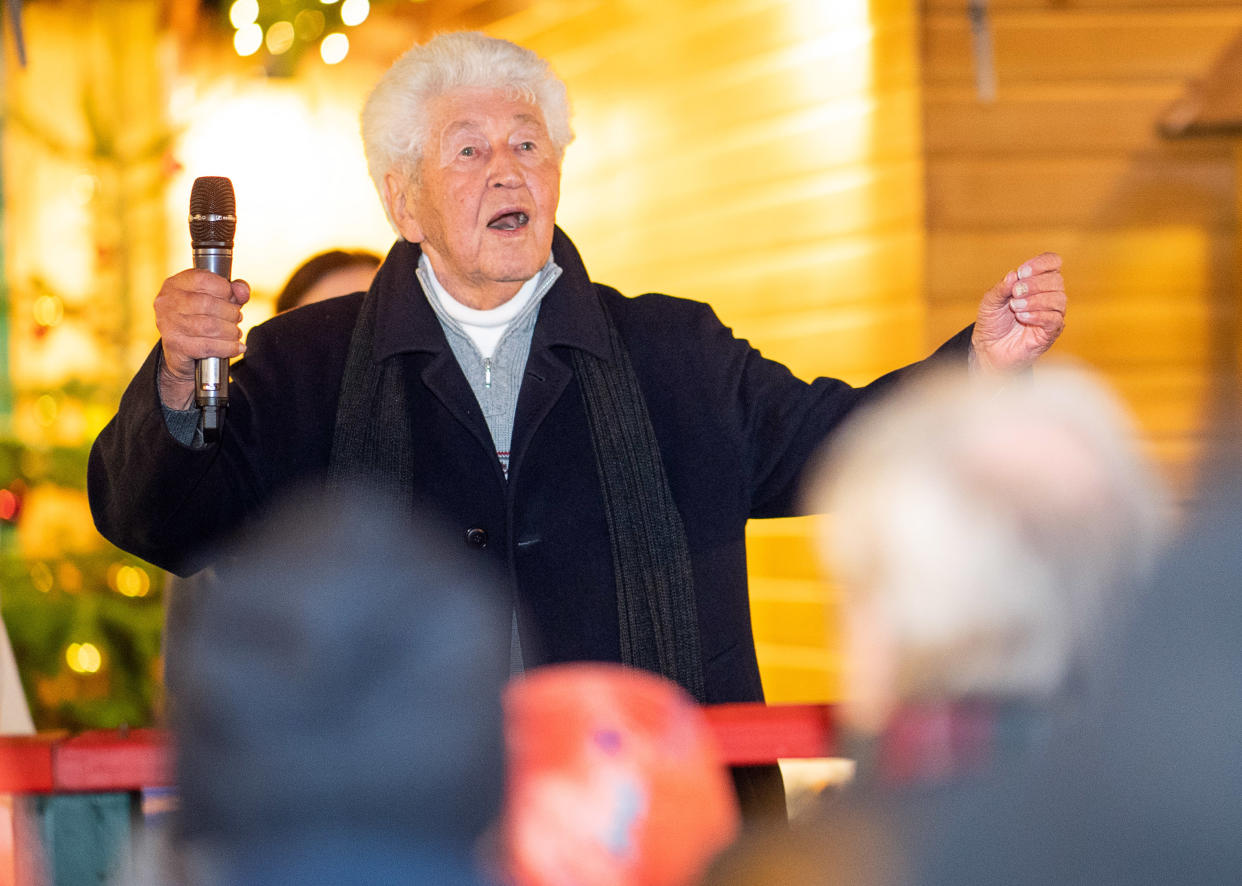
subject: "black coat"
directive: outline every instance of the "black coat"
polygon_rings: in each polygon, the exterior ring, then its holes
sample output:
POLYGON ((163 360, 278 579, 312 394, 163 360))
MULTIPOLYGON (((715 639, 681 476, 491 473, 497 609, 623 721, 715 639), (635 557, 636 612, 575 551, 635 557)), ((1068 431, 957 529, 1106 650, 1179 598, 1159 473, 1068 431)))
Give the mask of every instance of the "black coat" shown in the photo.
MULTIPOLYGON (((744 532, 748 518, 795 515, 803 470, 824 439, 861 402, 880 393, 899 376, 894 372, 862 389, 826 377, 807 384, 732 334, 705 304, 653 294, 630 299, 590 279, 572 243, 558 230, 553 249, 563 273, 542 301, 517 407, 507 483, 476 400, 414 275, 419 247, 402 241, 395 244, 372 285, 380 298, 374 357, 399 359, 409 380, 416 504, 479 543, 478 552, 508 574, 524 624, 527 663, 620 659, 613 565, 590 433, 569 350, 609 353, 601 302, 606 302, 635 367, 688 538, 695 580, 707 700, 716 703, 763 699, 749 615, 744 532)), ((245 357, 234 364, 226 426, 221 443, 195 449, 178 443, 166 430, 156 388, 158 348, 151 353, 91 451, 89 475, 90 505, 101 533, 125 550, 175 572, 187 573, 204 565, 212 544, 251 519, 280 492, 323 474, 328 464, 337 398, 349 339, 363 296, 357 293, 281 314, 251 331, 245 357)), ((970 346, 968 329, 937 352, 964 361, 970 346)))

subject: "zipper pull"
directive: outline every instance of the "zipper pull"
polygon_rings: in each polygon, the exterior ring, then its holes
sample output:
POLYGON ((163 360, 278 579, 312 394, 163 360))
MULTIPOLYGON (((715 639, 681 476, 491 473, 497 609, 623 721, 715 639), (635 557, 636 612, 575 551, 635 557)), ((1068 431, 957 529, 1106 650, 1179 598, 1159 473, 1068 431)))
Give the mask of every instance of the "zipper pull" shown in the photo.
POLYGON ((484 368, 484 387, 490 389, 492 382, 492 364, 490 358, 485 358, 483 362, 484 368))

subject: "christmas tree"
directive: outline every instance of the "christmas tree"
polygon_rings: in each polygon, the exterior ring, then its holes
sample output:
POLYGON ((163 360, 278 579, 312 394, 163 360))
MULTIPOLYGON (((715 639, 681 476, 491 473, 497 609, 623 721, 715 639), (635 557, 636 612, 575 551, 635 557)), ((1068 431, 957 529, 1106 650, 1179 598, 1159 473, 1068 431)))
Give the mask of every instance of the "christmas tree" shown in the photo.
POLYGON ((165 265, 163 197, 168 176, 172 135, 164 121, 156 3, 65 5, 32 3, 24 11, 25 60, 6 52, 4 77, 3 251, 0 255, 0 604, 35 724, 41 730, 153 725, 159 719, 163 573, 111 546, 95 532, 86 497, 86 467, 90 444, 114 409, 126 378, 154 337, 135 299, 149 300, 165 265))

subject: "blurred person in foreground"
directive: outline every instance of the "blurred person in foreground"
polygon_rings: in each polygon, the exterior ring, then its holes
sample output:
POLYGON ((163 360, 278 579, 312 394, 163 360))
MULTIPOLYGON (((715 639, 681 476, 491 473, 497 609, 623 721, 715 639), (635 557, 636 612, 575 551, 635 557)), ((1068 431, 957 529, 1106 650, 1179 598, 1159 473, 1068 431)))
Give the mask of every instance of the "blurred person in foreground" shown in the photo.
POLYGON ((924 870, 928 886, 1007 883, 1016 886, 1128 886, 1145 882, 1165 886, 1233 886, 1242 880, 1242 632, 1242 413, 1236 400, 1218 407, 1196 496, 1150 588, 1136 601, 1129 618, 1110 635, 1101 689, 1090 713, 1059 728, 1053 748, 942 825, 943 838, 924 870))
POLYGON ((174 676, 179 692, 170 713, 180 805, 171 841, 150 840, 118 883, 173 883, 185 886, 269 886, 277 883, 481 886, 488 881, 478 870, 475 845, 500 813, 504 784, 502 689, 508 678, 509 609, 496 575, 438 528, 398 511, 366 490, 332 497, 306 491, 282 502, 238 545, 219 557, 185 630, 174 676))
MULTIPOLYGON (((865 779, 896 782, 940 778, 975 763, 970 746, 961 759, 939 743, 961 725, 968 745, 976 727, 972 710, 1004 731, 1008 715, 1015 726, 1030 713, 1037 728, 1045 711, 1091 690, 1095 657, 1106 636, 1148 580, 1167 532, 1169 506, 1162 477, 1139 449, 1135 428, 1124 406, 1102 380, 1085 368, 1053 363, 1029 377, 1003 380, 950 373, 917 382, 878 408, 861 414, 828 448, 823 472, 808 494, 822 508, 818 546, 828 574, 839 583, 843 600, 845 685, 840 715, 865 779)), ((1001 736, 1022 742, 1026 729, 1001 736)))
POLYGON ((506 886, 688 886, 696 882, 712 857, 735 838, 740 822, 737 804, 718 744, 706 717, 686 692, 669 680, 647 672, 608 663, 573 663, 544 666, 512 681, 504 696, 508 761, 508 785, 499 841, 498 866, 506 886))
MULTIPOLYGON (((763 700, 747 595, 745 529, 748 519, 798 513, 797 493, 809 458, 853 408, 886 390, 901 372, 857 389, 831 377, 805 383, 731 333, 705 304, 654 294, 631 298, 592 280, 570 238, 556 226, 563 155, 572 138, 566 87, 537 54, 479 33, 450 33, 410 49, 381 79, 362 109, 362 131, 370 172, 390 221, 399 235, 367 293, 331 299, 279 315, 253 329, 243 347, 239 322, 250 287, 194 268, 167 278, 153 304, 161 336, 92 449, 87 484, 94 519, 105 538, 149 561, 181 573, 204 566, 204 546, 255 519, 280 490, 312 478, 332 485, 361 476, 409 507, 437 514, 476 555, 506 571, 515 611, 510 647, 513 670, 576 659, 618 662, 662 674, 707 704, 763 700), (233 368, 227 419, 218 441, 204 442, 193 405, 195 360, 246 353, 233 368)), ((975 323, 941 346, 935 358, 984 373, 1021 371, 1048 349, 1063 329, 1066 296, 1059 255, 1043 253, 1019 265, 983 294, 975 323)), ((779 772, 769 767, 736 773, 745 815, 785 816, 779 772)))
MULTIPOLYGON (((311 255, 293 271, 277 295, 275 306, 276 313, 282 313, 300 306, 368 289, 381 260, 379 256, 364 250, 331 249, 311 255)), ((199 591, 198 579, 193 576, 185 578, 169 572, 164 587, 166 606, 162 648, 165 661, 180 654, 180 640, 193 616, 195 600, 199 591)), ((175 685, 169 686, 165 678, 164 707, 174 703, 175 685)))
POLYGON ((1089 371, 1066 365, 1042 365, 1035 374, 1004 381, 949 372, 920 379, 875 408, 862 411, 836 437, 808 494, 823 510, 818 548, 841 593, 844 689, 838 712, 841 753, 856 759, 855 782, 812 807, 790 837, 738 847, 714 872, 713 886, 768 882, 894 886, 923 882, 927 857, 940 845, 946 818, 986 797, 991 785, 1045 752, 1056 725, 1089 715, 1099 700, 1102 652, 1147 583, 1167 532, 1168 504, 1162 479, 1140 451, 1128 415, 1114 394, 1089 371))

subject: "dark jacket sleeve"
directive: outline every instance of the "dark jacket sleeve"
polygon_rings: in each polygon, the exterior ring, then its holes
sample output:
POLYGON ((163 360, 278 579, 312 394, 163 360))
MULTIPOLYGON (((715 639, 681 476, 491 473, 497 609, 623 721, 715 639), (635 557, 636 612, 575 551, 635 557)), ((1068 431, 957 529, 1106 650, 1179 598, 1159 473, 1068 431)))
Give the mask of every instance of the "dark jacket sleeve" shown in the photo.
POLYGON ((834 431, 859 407, 886 395, 897 383, 906 382, 938 365, 952 362, 966 370, 972 331, 969 326, 941 346, 929 358, 888 373, 863 386, 855 387, 837 379, 821 377, 806 384, 792 377, 782 364, 770 362, 752 348, 744 358, 736 393, 740 415, 744 423, 742 437, 748 444, 747 462, 750 467, 752 518, 795 516, 806 512, 801 492, 806 471, 834 431))
POLYGON ((330 452, 333 417, 347 342, 360 299, 348 297, 297 309, 254 328, 248 337, 246 357, 232 364, 228 407, 220 442, 196 448, 182 444, 168 431, 157 392, 158 344, 123 394, 117 413, 93 444, 88 465, 88 494, 94 519, 101 534, 119 547, 172 572, 187 575, 209 563, 212 550, 240 530, 281 489, 321 476, 330 452))
POLYGON ((208 485, 222 447, 214 445, 195 448, 179 442, 168 430, 160 403, 157 386, 159 350, 157 344, 123 394, 117 413, 92 445, 88 466, 88 495, 95 524, 103 536, 121 548, 170 571, 187 574, 197 567, 192 552, 205 540, 216 536, 218 527, 230 524, 234 496, 199 494, 208 485))
POLYGON ((751 518, 794 516, 802 512, 800 488, 804 472, 827 438, 858 406, 885 394, 893 385, 944 361, 966 368, 972 328, 959 332, 927 359, 889 373, 864 386, 855 387, 835 378, 799 379, 783 364, 766 358, 746 340, 736 337, 707 304, 654 294, 614 303, 613 311, 635 359, 654 424, 674 480, 693 478, 673 493, 695 510, 712 515, 712 522, 733 523, 751 518))

